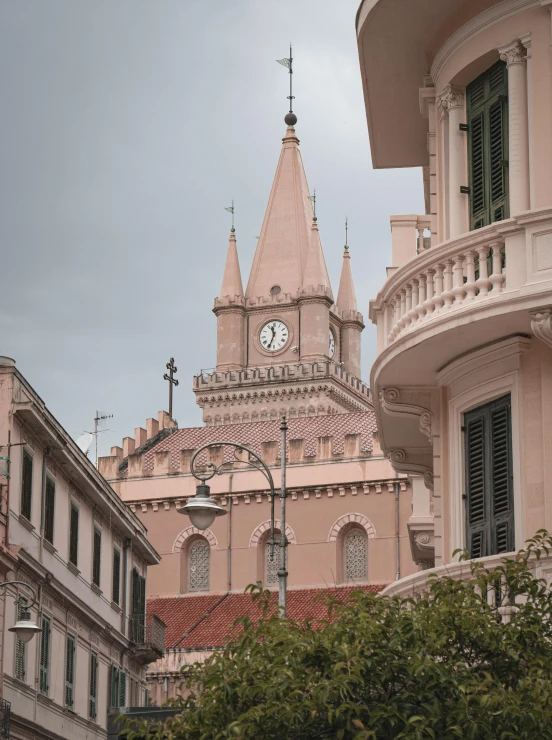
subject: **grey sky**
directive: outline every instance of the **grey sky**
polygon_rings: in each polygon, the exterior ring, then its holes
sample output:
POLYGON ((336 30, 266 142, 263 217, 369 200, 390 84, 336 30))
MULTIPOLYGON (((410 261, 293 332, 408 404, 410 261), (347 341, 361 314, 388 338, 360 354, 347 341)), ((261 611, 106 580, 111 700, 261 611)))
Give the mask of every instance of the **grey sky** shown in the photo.
POLYGON ((368 299, 375 296, 390 258, 389 214, 424 212, 420 170, 372 171, 354 28, 358 0, 0 0, 0 98, 2 105, 0 148, 0 232, 2 244, 1 354, 10 356, 72 436, 90 428, 96 408, 115 414, 99 448, 103 453, 167 405, 167 390, 161 376, 171 354, 176 360, 180 385, 175 392, 175 414, 181 426, 202 424, 191 388, 192 374, 215 363, 216 324, 211 309, 220 286, 230 223, 224 208, 235 200, 238 247, 244 284, 248 275, 284 133, 288 78, 275 59, 287 56, 290 38, 294 44, 297 129, 310 188, 316 187, 320 232, 335 293, 338 285, 346 214, 357 298, 368 325, 363 335, 363 377, 368 379, 375 346, 375 331, 367 318, 368 299))

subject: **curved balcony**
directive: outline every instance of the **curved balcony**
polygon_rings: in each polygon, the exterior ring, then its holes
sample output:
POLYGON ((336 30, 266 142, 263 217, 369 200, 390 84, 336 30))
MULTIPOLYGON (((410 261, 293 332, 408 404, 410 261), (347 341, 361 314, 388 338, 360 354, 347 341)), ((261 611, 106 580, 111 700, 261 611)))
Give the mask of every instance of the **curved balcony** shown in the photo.
MULTIPOLYGON (((403 598, 415 598, 419 596, 423 596, 429 592, 431 577, 447 577, 460 581, 468 582, 473 578, 469 561, 458 562, 422 571, 406 577, 387 586, 381 593, 387 596, 397 596, 403 598)), ((551 557, 533 558, 529 561, 529 565, 536 578, 542 578, 549 587, 552 582, 552 555, 551 557)), ((512 552, 504 554, 489 556, 478 560, 486 569, 490 570, 500 566, 505 558, 513 558, 516 553, 512 552)), ((490 602, 495 598, 496 594, 489 590, 488 598, 490 602)))
POLYGON ((370 316, 378 328, 378 357, 372 369, 371 387, 374 393, 383 388, 404 385, 435 385, 436 373, 454 359, 479 347, 515 334, 536 334, 546 341, 539 333, 543 320, 538 311, 552 303, 552 209, 542 209, 500 222, 423 251, 392 273, 377 298, 371 305, 370 316))

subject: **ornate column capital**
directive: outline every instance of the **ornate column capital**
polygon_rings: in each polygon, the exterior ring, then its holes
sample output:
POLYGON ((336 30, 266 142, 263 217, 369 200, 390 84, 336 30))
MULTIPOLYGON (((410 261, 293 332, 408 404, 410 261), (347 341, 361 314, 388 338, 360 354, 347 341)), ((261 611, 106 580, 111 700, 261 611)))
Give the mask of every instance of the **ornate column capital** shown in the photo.
POLYGON ((507 67, 509 67, 515 64, 525 64, 527 52, 526 48, 519 39, 516 39, 504 46, 498 49, 500 59, 506 63, 507 67))
POLYGON ((437 97, 437 102, 439 109, 441 118, 448 114, 449 111, 454 108, 459 108, 463 107, 465 98, 464 89, 453 85, 449 84, 444 89, 437 97))
POLYGON ((536 337, 552 348, 552 306, 548 306, 530 313, 531 323, 531 329, 536 337))

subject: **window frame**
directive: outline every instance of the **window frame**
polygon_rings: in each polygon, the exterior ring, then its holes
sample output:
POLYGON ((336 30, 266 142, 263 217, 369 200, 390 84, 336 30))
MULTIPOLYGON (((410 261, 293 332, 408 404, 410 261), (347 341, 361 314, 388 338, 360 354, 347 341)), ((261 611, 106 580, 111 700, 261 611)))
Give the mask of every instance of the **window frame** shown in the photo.
POLYGON ((42 695, 49 696, 49 677, 50 663, 51 641, 51 618, 47 615, 43 613, 41 620, 41 625, 42 629, 41 636, 39 660, 39 690, 42 695))
POLYGON ((186 591, 189 593, 206 593, 210 591, 211 579, 211 546, 208 540, 204 536, 198 535, 198 536, 191 538, 187 544, 186 553, 186 591), (207 588, 196 588, 192 589, 191 584, 192 550, 198 543, 202 543, 206 545, 208 554, 208 573, 207 588))
POLYGON ((89 678, 89 711, 88 715, 90 720, 95 721, 97 718, 97 692, 98 666, 99 668, 98 659, 98 654, 94 651, 90 651, 89 678))
POLYGON ((54 478, 47 474, 45 479, 44 498, 44 513, 43 532, 44 540, 54 547, 55 527, 56 495, 56 482, 54 478))
POLYGON ((96 523, 93 526, 92 551, 92 584, 99 588, 100 588, 101 578, 101 562, 102 540, 102 529, 96 523), (98 540, 98 549, 95 548, 98 540))
POLYGON ((20 515, 24 517, 28 522, 32 522, 32 503, 34 464, 34 457, 32 453, 27 447, 23 447, 22 451, 21 466, 21 480, 20 503, 20 515), (26 477, 26 463, 30 463, 30 470, 29 475, 30 481, 26 477), (25 503, 28 498, 28 512, 25 503), (25 485, 27 480, 28 480, 27 490, 25 485))
POLYGON ((357 523, 352 524, 352 525, 344 527, 341 533, 340 544, 343 576, 342 583, 363 583, 368 581, 368 535, 365 529, 357 523), (347 542, 350 536, 354 535, 356 532, 363 536, 365 548, 365 575, 362 577, 350 577, 347 571, 347 542))
POLYGON ((64 706, 72 710, 75 704, 74 695, 76 651, 77 637, 72 633, 68 632, 66 636, 65 684, 64 699, 64 706))
POLYGON ((76 568, 78 568, 79 540, 79 531, 80 507, 72 498, 70 502, 69 529, 68 556, 68 562, 76 568), (76 521, 75 534, 73 534, 73 529, 74 523, 76 521), (75 512, 77 518, 73 519, 73 514, 75 512))
POLYGON ((119 546, 115 545, 113 547, 112 576, 112 602, 118 606, 120 605, 121 589, 121 550, 119 546), (116 560, 118 564, 117 570, 115 567, 116 560), (117 581, 117 589, 115 589, 115 581, 117 581), (118 558, 114 557, 117 553, 118 558), (117 580, 115 577, 117 574, 117 580))

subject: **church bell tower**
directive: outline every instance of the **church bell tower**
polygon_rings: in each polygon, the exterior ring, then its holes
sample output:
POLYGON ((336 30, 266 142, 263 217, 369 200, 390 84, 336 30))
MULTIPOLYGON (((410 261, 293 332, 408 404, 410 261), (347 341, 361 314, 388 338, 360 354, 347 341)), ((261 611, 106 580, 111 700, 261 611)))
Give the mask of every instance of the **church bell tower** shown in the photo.
POLYGON ((372 408, 368 387, 360 380, 360 336, 365 324, 357 309, 348 245, 345 249, 337 303, 334 299, 295 129, 297 117, 290 111, 285 118, 287 128, 245 293, 242 284, 235 231, 232 227, 221 289, 213 310, 217 318, 217 363, 215 371, 194 376, 194 391, 206 424, 213 425, 248 422, 276 418, 284 411, 290 418, 365 411, 372 408))

